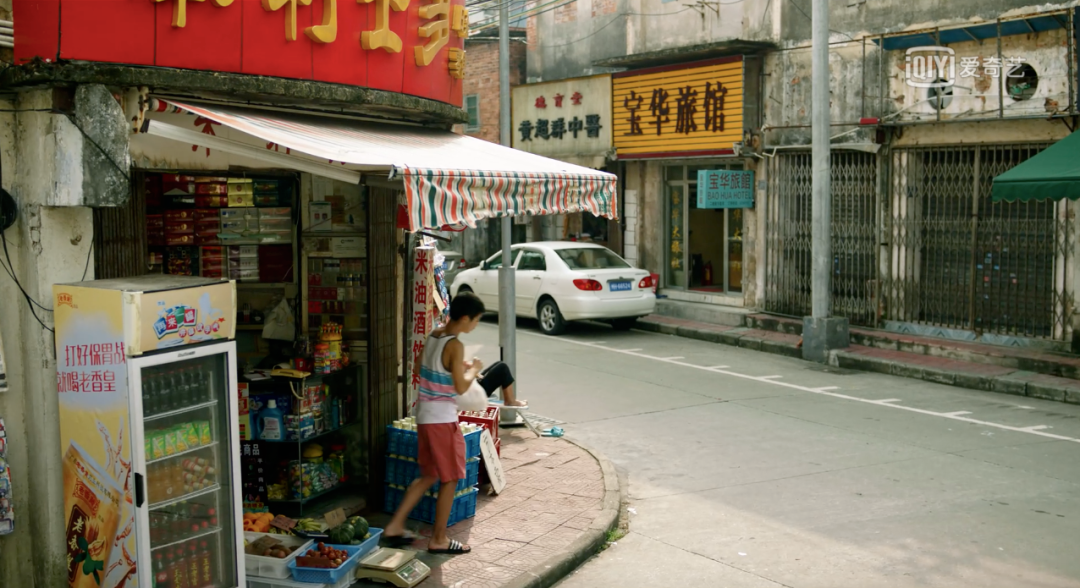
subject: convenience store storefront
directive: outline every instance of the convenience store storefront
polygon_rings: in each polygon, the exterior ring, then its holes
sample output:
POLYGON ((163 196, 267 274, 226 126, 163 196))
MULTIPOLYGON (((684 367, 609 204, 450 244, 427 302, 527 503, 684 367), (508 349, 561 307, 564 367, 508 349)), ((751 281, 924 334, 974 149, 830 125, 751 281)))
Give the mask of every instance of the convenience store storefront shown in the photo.
POLYGON ((737 56, 698 62, 613 73, 614 144, 619 161, 626 164, 625 204, 629 220, 631 207, 640 218, 632 234, 627 236, 628 257, 636 257, 639 265, 660 274, 660 292, 673 299, 742 306, 746 270, 744 244, 753 226, 754 171, 733 148, 744 140, 744 129, 754 128, 756 91, 757 61, 737 56))
MULTIPOLYGON (((20 178, 16 195, 25 215, 50 206, 36 230, 45 235, 36 251, 24 245, 36 235, 22 218, 7 234, 23 281, 48 285, 96 278, 168 273, 237 280, 239 370, 270 358, 299 356, 291 345, 269 343, 261 333, 282 299, 292 303, 296 336, 315 338, 327 322, 344 327, 356 370, 349 385, 361 397, 360 432, 350 439, 344 465, 370 486, 380 485, 385 426, 402 414, 398 375, 402 344, 404 251, 410 232, 460 226, 503 215, 591 212, 597 215, 614 215, 614 177, 450 133, 450 126, 461 119, 461 86, 467 18, 463 1, 415 3, 398 12, 390 3, 288 3, 276 10, 256 2, 145 2, 113 15, 90 3, 71 0, 51 13, 17 5, 27 17, 16 40, 16 63, 4 80, 16 95, 6 116, 23 129, 13 150, 24 156, 3 170, 20 178), (58 156, 33 158, 44 143, 58 156), (81 238, 50 239, 61 231, 81 238), (49 189, 29 190, 32 180, 49 189), (35 266, 33 255, 52 261, 35 266), (69 163, 82 174, 68 177, 69 163)), ((64 560, 66 514, 59 493, 34 492, 51 484, 49 473, 32 467, 32 458, 61 459, 54 415, 29 406, 2 415, 18 425, 9 429, 16 510, 47 531, 23 545, 0 551, 0 568, 15 571, 31 561, 47 586, 69 585, 51 562, 64 560)), ((34 355, 54 352, 32 346, 6 355, 8 379, 24 394, 47 398, 56 391, 56 365, 32 377, 34 355)), ((21 300, 4 289, 3 334, 8 341, 31 339, 21 300)), ((108 435, 119 438, 123 423, 103 418, 108 435)))

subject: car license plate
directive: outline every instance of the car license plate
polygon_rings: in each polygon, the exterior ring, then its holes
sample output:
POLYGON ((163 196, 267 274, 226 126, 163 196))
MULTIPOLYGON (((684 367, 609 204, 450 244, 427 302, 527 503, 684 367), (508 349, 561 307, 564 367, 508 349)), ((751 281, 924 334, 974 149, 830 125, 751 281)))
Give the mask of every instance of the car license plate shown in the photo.
POLYGON ((627 291, 632 290, 632 281, 613 281, 609 283, 610 291, 614 292, 627 291))

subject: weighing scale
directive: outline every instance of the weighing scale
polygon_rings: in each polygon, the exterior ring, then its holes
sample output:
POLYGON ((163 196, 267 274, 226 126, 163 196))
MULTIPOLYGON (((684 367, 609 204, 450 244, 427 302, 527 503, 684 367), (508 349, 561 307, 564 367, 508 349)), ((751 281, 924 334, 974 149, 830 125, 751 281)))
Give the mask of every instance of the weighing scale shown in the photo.
POLYGON ((430 568, 425 564, 416 558, 416 552, 389 548, 379 548, 373 553, 361 560, 356 572, 356 580, 368 580, 381 583, 388 583, 401 588, 412 588, 416 586, 430 574, 430 568))

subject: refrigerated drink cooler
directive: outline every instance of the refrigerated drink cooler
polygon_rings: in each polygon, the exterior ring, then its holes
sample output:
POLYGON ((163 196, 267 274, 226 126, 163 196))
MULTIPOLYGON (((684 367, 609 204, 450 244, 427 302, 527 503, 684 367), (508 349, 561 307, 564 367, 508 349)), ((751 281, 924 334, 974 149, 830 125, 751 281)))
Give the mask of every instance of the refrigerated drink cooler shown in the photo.
POLYGON ((58 376, 69 588, 238 588, 245 585, 244 568, 238 563, 243 551, 235 335, 236 299, 234 282, 191 277, 154 275, 128 279, 96 281, 54 286, 58 376))

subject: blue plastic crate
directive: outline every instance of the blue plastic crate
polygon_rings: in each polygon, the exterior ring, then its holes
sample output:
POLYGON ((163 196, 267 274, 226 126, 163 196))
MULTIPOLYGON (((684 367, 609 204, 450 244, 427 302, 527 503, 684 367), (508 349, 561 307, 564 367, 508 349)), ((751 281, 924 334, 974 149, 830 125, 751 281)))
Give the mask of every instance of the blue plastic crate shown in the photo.
MULTIPOLYGON (((455 498, 447 525, 451 526, 463 520, 474 517, 476 513, 478 490, 474 487, 468 494, 455 498)), ((409 515, 410 518, 431 524, 435 521, 436 497, 425 495, 409 515)), ((385 489, 385 503, 384 507, 387 512, 394 512, 404 499, 405 490, 387 485, 385 489)))
MULTIPOLYGON (((407 487, 421 475, 418 462, 398 458, 386 457, 386 483, 407 487)), ((460 491, 475 486, 479 483, 480 458, 474 458, 466 461, 466 478, 458 481, 457 490, 460 491)), ((432 488, 432 492, 437 491, 440 483, 436 483, 432 488)))
MULTIPOLYGON (((388 454, 404 457, 418 458, 418 432, 403 430, 387 425, 388 454)), ((477 458, 481 456, 480 444, 482 429, 464 435, 466 446, 466 459, 477 458)))
POLYGON ((302 582, 325 584, 336 584, 347 575, 351 575, 361 559, 377 547, 382 533, 382 529, 370 528, 371 537, 359 545, 341 545, 327 544, 328 547, 346 551, 349 555, 348 559, 338 568, 328 569, 299 567, 294 559, 288 562, 288 566, 291 571, 293 579, 302 582))
POLYGON ((483 430, 479 429, 471 433, 464 435, 464 437, 466 444, 466 459, 480 458, 481 454, 481 437, 483 430))

